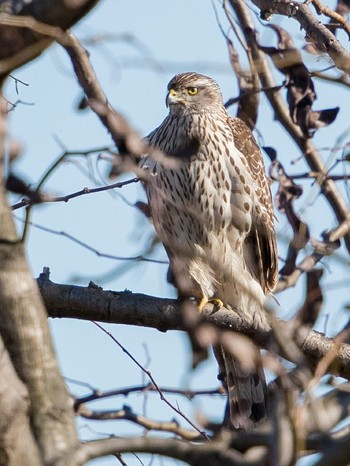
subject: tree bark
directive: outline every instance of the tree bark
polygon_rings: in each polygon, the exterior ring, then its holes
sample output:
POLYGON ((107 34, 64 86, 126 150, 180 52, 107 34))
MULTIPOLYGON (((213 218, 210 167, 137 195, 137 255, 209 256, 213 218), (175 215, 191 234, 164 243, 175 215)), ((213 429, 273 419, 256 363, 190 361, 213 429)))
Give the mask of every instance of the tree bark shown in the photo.
MULTIPOLYGON (((170 330, 185 330, 179 301, 174 299, 159 298, 130 292, 122 292, 106 291, 91 283, 89 287, 56 284, 49 280, 46 270, 37 280, 45 304, 50 317, 71 318, 86 320, 96 320, 102 322, 150 327, 164 332, 170 330)), ((284 336, 280 339, 288 346, 289 343, 295 345, 296 349, 306 356, 309 364, 313 367, 329 352, 334 352, 334 357, 327 369, 330 373, 350 379, 350 345, 338 343, 318 332, 312 331, 305 327, 295 329, 292 323, 279 320, 275 331, 284 336)), ((273 340, 273 330, 257 328, 253 321, 244 320, 233 311, 222 308, 216 311, 213 305, 209 303, 203 310, 202 315, 206 321, 224 330, 230 330, 242 333, 253 338, 256 343, 265 348, 270 348, 273 340)), ((280 348, 279 352, 287 359, 297 362, 293 357, 293 353, 280 348)), ((277 350, 274 344, 273 349, 277 350)))
POLYGON ((275 14, 292 18, 299 22, 300 26, 311 39, 322 48, 326 50, 327 53, 334 62, 336 67, 345 73, 350 74, 350 54, 341 44, 330 30, 313 14, 308 5, 302 2, 271 0, 253 0, 253 3, 260 9, 262 18, 268 20, 275 14))
POLYGON ((13 367, 8 353, 0 335, 0 410, 1 414, 0 419, 0 466, 40 466, 43 464, 40 457, 40 453, 31 431, 28 412, 29 410, 29 401, 28 390, 18 377, 13 367))

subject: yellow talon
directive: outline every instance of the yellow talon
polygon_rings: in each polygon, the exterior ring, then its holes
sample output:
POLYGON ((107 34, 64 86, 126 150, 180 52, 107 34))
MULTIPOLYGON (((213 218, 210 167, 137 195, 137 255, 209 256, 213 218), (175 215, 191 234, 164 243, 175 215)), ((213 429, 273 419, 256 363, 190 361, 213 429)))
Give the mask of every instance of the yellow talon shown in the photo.
POLYGON ((223 307, 224 305, 223 301, 218 298, 211 298, 203 297, 200 301, 198 306, 199 312, 202 312, 205 306, 208 302, 211 303, 212 303, 219 309, 223 307))
POLYGON ((219 309, 220 309, 225 306, 224 305, 224 304, 222 300, 218 298, 213 298, 208 301, 212 303, 219 309))
POLYGON ((199 312, 202 312, 205 305, 208 303, 209 299, 207 297, 203 297, 200 301, 198 305, 199 312))

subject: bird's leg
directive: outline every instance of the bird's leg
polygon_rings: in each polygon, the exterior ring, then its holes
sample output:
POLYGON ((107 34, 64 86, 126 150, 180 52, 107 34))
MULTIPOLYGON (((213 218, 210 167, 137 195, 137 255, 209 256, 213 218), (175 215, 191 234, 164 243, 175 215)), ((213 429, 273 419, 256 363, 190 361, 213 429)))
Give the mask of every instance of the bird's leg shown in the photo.
POLYGON ((216 309, 221 309, 224 305, 224 303, 218 298, 214 298, 216 297, 209 298, 205 296, 203 296, 200 301, 198 305, 199 312, 202 312, 204 308, 207 303, 212 303, 218 308, 216 309))

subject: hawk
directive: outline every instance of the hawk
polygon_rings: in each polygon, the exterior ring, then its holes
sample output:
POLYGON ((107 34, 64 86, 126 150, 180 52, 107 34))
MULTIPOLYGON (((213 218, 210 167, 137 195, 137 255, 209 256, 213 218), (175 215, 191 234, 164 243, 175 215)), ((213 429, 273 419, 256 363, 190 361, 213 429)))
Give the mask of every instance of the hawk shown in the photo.
MULTIPOLYGON (((264 303, 267 294, 273 291, 277 280, 278 269, 273 210, 269 182, 267 178, 261 153, 248 126, 238 118, 231 118, 226 111, 219 86, 212 78, 192 72, 177 75, 169 82, 166 103, 169 108, 169 115, 146 139, 150 145, 177 159, 178 165, 169 169, 147 155, 141 162, 141 166, 148 171, 146 190, 152 219, 157 233, 167 252, 176 285, 180 295, 197 297, 201 301, 200 308, 207 301, 219 301, 239 314, 259 324, 264 323, 264 303)), ((241 366, 227 350, 220 347, 214 349, 229 396, 229 408, 231 423, 237 428, 249 428, 266 415, 266 385, 262 367, 258 368, 252 373, 241 366)))

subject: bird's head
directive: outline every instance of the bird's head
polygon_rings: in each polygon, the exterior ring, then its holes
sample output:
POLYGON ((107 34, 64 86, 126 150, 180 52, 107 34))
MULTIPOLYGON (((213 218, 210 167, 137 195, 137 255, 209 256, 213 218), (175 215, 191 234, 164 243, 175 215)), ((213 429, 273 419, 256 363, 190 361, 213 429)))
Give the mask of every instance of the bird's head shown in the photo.
POLYGON ((223 101, 220 89, 217 83, 212 78, 192 72, 177 74, 168 84, 168 93, 166 99, 166 104, 169 108, 171 114, 184 115, 194 113, 205 113, 214 111, 223 108, 223 101))

